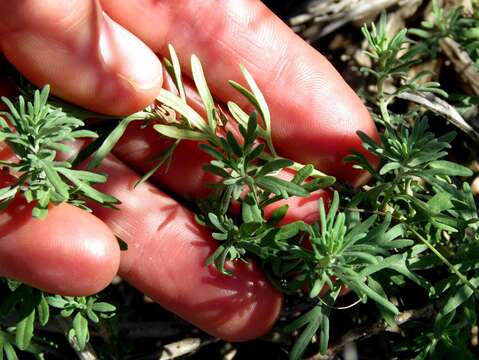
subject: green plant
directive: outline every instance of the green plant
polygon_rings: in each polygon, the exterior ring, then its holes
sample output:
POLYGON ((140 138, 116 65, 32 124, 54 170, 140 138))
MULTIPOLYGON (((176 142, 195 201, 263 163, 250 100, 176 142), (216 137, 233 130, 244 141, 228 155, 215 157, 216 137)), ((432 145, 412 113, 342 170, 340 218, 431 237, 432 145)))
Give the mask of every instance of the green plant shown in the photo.
MULTIPOLYGON (((5 142, 12 152, 12 159, 0 161, 5 170, 18 177, 8 175, 9 182, 0 190, 0 202, 2 210, 6 209, 15 198, 22 196, 30 203, 34 204, 32 215, 37 218, 42 219, 48 216, 48 205, 67 202, 89 211, 85 203, 87 199, 108 206, 113 206, 119 202, 116 198, 94 189, 92 185, 106 181, 106 176, 88 171, 72 169, 72 160, 57 161, 57 152, 69 153, 73 150, 68 144, 79 138, 97 138, 97 133, 84 128, 84 122, 72 112, 68 113, 49 99, 49 87, 45 86, 42 91, 34 90, 31 101, 27 101, 24 96, 19 96, 16 105, 8 99, 2 98, 10 111, 0 113, 5 119, 0 116, 0 140, 5 142)), ((41 359, 44 346, 40 346, 38 341, 34 341, 34 328, 45 326, 50 318, 50 307, 61 309, 61 317, 72 317, 72 327, 69 333, 70 339, 74 338, 79 349, 84 349, 89 336, 87 317, 91 322, 98 323, 99 317, 108 317, 115 309, 111 304, 97 302, 97 297, 79 298, 70 298, 50 295, 15 281, 7 280, 1 284, 2 291, 8 293, 0 302, 0 360, 5 355, 8 360, 18 359, 15 348, 33 353, 41 359), (8 320, 12 315, 15 321, 8 320)))
POLYGON ((45 86, 42 91, 36 90, 33 95, 33 101, 25 101, 25 97, 19 96, 16 106, 7 98, 1 98, 8 107, 9 112, 0 112, 9 122, 0 117, 0 141, 5 141, 16 157, 10 161, 1 161, 1 165, 11 172, 20 174, 14 182, 0 189, 0 205, 4 210, 19 193, 29 202, 34 202, 33 216, 40 218, 47 216, 49 203, 57 204, 64 202, 69 202, 86 209, 85 199, 90 199, 99 203, 111 206, 117 204, 118 200, 93 188, 93 184, 106 182, 106 176, 87 171, 72 169, 71 161, 60 161, 56 159, 57 152, 63 152, 67 154, 73 151, 66 143, 74 141, 79 138, 95 138, 97 134, 84 128, 84 122, 78 118, 70 116, 61 109, 48 103, 49 87, 45 86))
MULTIPOLYGON (((385 128, 381 145, 361 133, 366 149, 380 157, 382 168, 378 171, 359 153, 349 158, 360 168, 369 170, 377 179, 368 191, 361 191, 342 200, 344 211, 339 211, 340 201, 337 191, 327 216, 324 205, 320 203, 321 221, 312 225, 299 221, 282 225, 281 220, 288 208, 280 207, 268 220, 264 216, 264 207, 289 196, 307 196, 308 192, 332 183, 321 173, 308 182, 313 169, 309 166, 302 167, 290 182, 275 180, 269 174, 293 165, 291 161, 262 153, 266 149, 261 143, 255 146, 255 138, 268 138, 267 109, 257 88, 245 70, 244 74, 252 90, 241 89, 262 117, 265 126, 258 129, 256 114, 246 115, 230 104, 234 118, 239 123, 240 141, 232 133, 219 130, 220 118, 209 93, 197 60, 193 58, 192 65, 195 82, 209 117, 206 122, 178 96, 164 91, 158 96, 161 103, 181 114, 180 121, 165 120, 154 128, 163 135, 179 140, 190 139, 208 142, 199 146, 214 158, 205 168, 220 178, 213 186, 214 193, 207 203, 200 203, 199 222, 213 229, 213 236, 221 245, 207 262, 229 275, 224 263, 241 259, 245 253, 253 254, 263 265, 274 284, 287 294, 307 292, 310 298, 316 299, 316 304, 287 327, 286 332, 304 328, 290 354, 290 359, 299 359, 315 333, 319 331, 321 353, 327 352, 329 333, 329 317, 342 287, 347 286, 363 301, 373 300, 388 323, 393 324, 400 310, 387 299, 392 286, 384 286, 384 279, 390 279, 393 273, 424 288, 431 298, 439 298, 442 291, 418 273, 422 268, 416 265, 432 255, 435 266, 448 265, 459 287, 466 287, 471 295, 477 292, 475 279, 469 279, 435 247, 445 232, 463 243, 470 242, 469 231, 476 229, 477 212, 468 187, 458 188, 450 179, 454 176, 471 176, 470 170, 458 164, 443 160, 454 134, 450 133, 439 138, 427 131, 428 122, 412 114, 391 114, 387 106, 403 91, 444 93, 436 82, 418 85, 416 79, 406 80, 406 71, 415 63, 417 54, 397 57, 407 40, 405 30, 390 40, 386 35, 386 19, 383 15, 379 28, 370 33, 363 29, 374 52, 370 52, 380 67, 369 71, 378 81, 377 99, 385 128), (385 94, 381 84, 395 78, 405 82, 395 93, 385 94), (241 206, 241 216, 228 215, 228 209, 234 200, 241 206), (327 284, 331 291, 322 299, 319 292, 327 284), (362 213, 377 213, 364 219, 362 213), (306 240, 311 244, 311 248, 304 245, 306 240)), ((178 66, 172 76, 180 79, 178 66)))
MULTIPOLYGON (((379 32, 370 32, 366 27, 362 30, 366 34, 375 62, 373 68, 383 69, 382 61, 401 64, 404 58, 411 60, 400 72, 394 71, 371 72, 378 82, 378 92, 370 98, 372 102, 380 104, 379 123, 385 127, 379 145, 363 134, 359 134, 364 142, 364 147, 379 157, 381 162, 378 172, 359 153, 349 158, 360 168, 368 170, 375 178, 374 183, 366 190, 354 195, 352 201, 355 207, 389 214, 399 223, 404 224, 407 235, 423 244, 425 251, 417 252, 408 259, 410 271, 421 272, 435 270, 440 274, 443 267, 449 271, 442 279, 436 279, 428 296, 442 306, 433 320, 408 323, 405 328, 411 337, 410 341, 398 347, 399 350, 416 352, 417 359, 434 358, 445 358, 459 354, 464 358, 474 358, 467 344, 467 334, 476 323, 476 311, 478 294, 479 274, 473 264, 477 264, 478 224, 477 208, 470 187, 465 180, 472 175, 472 171, 457 163, 444 160, 455 136, 453 131, 438 137, 428 129, 428 121, 414 110, 399 114, 388 109, 388 105, 393 101, 396 93, 385 95, 381 88, 380 80, 387 78, 398 86, 400 92, 404 85, 417 80, 403 78, 416 59, 420 61, 431 55, 426 49, 434 49, 440 38, 457 36, 463 30, 459 24, 470 24, 473 19, 462 19, 462 8, 456 8, 448 14, 434 4, 433 11, 434 22, 422 23, 428 31, 411 30, 411 33, 422 38, 401 55, 377 51, 377 38, 383 39, 383 47, 397 49, 408 42, 405 29, 389 41, 386 32, 386 19, 383 15, 379 32)), ((446 96, 436 83, 427 83, 433 88, 425 89, 446 96)), ((409 87, 408 91, 425 91, 422 84, 419 88, 409 87)))
POLYGON ((46 326, 53 316, 70 319, 71 327, 68 332, 69 340, 81 351, 89 340, 89 329, 88 322, 96 324, 100 318, 109 318, 114 315, 116 308, 111 304, 98 301, 98 296, 82 297, 68 297, 48 294, 18 282, 9 280, 4 280, 1 285, 2 291, 9 290, 9 294, 0 301, 0 317, 2 321, 0 329, 0 360, 5 355, 8 360, 18 359, 16 349, 29 352, 42 359, 46 345, 41 338, 34 335, 35 328, 46 326))
MULTIPOLYGON (((403 93, 434 93, 445 98, 449 96, 437 81, 421 82, 428 73, 422 72, 412 78, 408 77, 409 69, 435 53, 440 39, 447 37, 475 36, 476 17, 464 18, 459 8, 448 13, 434 6, 434 21, 423 23, 423 30, 403 30, 391 37, 387 33, 387 16, 382 15, 378 25, 363 28, 373 66, 363 70, 377 89, 368 94, 368 100, 381 131, 380 144, 360 132, 364 148, 380 160, 378 169, 358 152, 348 158, 356 167, 370 172, 374 180, 366 187, 341 192, 335 191, 329 210, 322 199, 318 205, 321 220, 311 225, 302 221, 283 223, 288 207, 279 205, 267 218, 265 208, 293 196, 308 197, 311 192, 328 187, 343 189, 333 178, 315 169, 312 165, 295 163, 276 154, 271 134, 271 116, 263 95, 246 69, 241 69, 249 89, 231 81, 232 86, 249 101, 255 111, 248 114, 232 101, 227 106, 238 132, 227 131, 227 119, 216 105, 207 85, 200 62, 194 55, 191 61, 193 79, 206 111, 206 120, 187 104, 178 57, 170 45, 170 59, 164 62, 175 82, 179 95, 162 89, 156 103, 140 112, 119 120, 118 125, 101 136, 79 154, 75 163, 92 155, 88 167, 91 171, 102 162, 132 121, 154 122, 153 127, 161 135, 175 140, 168 149, 154 158, 155 165, 140 181, 144 181, 168 161, 179 143, 184 140, 200 141, 199 147, 213 158, 204 168, 216 176, 209 199, 198 202, 197 221, 210 229, 219 246, 204 264, 214 266, 227 277, 233 275, 227 264, 232 261, 246 261, 246 253, 259 261, 273 284, 288 296, 297 295, 308 299, 309 306, 283 329, 294 334, 295 342, 289 354, 291 359, 300 359, 309 348, 328 355, 330 338, 330 317, 362 302, 373 302, 378 310, 378 317, 391 326, 398 324, 410 338, 396 348, 420 359, 449 357, 459 353, 465 358, 475 358, 467 343, 471 328, 477 324, 477 306, 479 279, 479 241, 477 208, 468 181, 473 174, 466 166, 446 159, 456 133, 450 132, 437 136, 428 123, 439 114, 423 114, 424 109, 416 108, 399 113, 391 110, 391 106, 403 93), (411 285, 441 309, 420 321, 399 322, 398 317, 409 305, 400 293, 411 285), (339 294, 346 286, 359 299, 352 306, 338 307, 339 294), (278 175, 287 168, 297 171, 289 181, 278 175), (238 215, 229 211, 233 204, 240 209, 238 215), (395 84, 394 90, 387 91, 387 82, 395 84), (309 345, 317 333, 320 342, 309 345), (409 40, 408 34, 419 37, 418 41, 409 40)), ((71 163, 57 163, 54 159, 56 150, 66 150, 60 142, 87 135, 95 137, 91 131, 76 132, 84 125, 79 118, 71 118, 54 103, 47 103, 48 90, 43 90, 28 107, 22 97, 17 107, 9 103, 8 119, 19 131, 14 133, 3 123, 4 138, 24 163, 22 169, 15 163, 6 163, 8 167, 25 175, 20 183, 3 191, 4 204, 19 192, 39 204, 33 215, 45 217, 48 203, 67 201, 83 206, 83 198, 89 198, 107 204, 115 204, 115 199, 91 190, 91 185, 106 179, 100 175, 70 169, 71 163), (60 136, 46 128, 46 136, 40 138, 35 126, 37 119, 59 119, 60 136), (40 139, 45 151, 33 153, 43 162, 41 168, 29 157, 31 134, 40 139)), ((0 317, 0 358, 16 359, 15 348, 32 352, 41 357, 41 346, 33 334, 34 325, 46 325, 51 310, 73 320, 69 336, 82 349, 88 340, 88 321, 95 323, 112 315, 115 308, 94 298, 71 298, 46 294, 15 282, 4 280, 2 286, 9 290, 9 295, 0 302, 0 315, 17 314, 8 325, 0 317)), ((472 57, 476 43, 460 40, 472 57)))
POLYGON ((464 8, 460 6, 447 10, 438 5, 437 0, 433 0, 432 5, 431 18, 421 22, 421 28, 416 28, 409 30, 410 34, 414 35, 420 39, 415 46, 415 52, 436 58, 440 47, 440 40, 447 38, 455 40, 461 47, 465 51, 471 56, 471 58, 479 69, 479 18, 477 10, 477 3, 473 4, 473 13, 469 15, 464 15, 464 8))

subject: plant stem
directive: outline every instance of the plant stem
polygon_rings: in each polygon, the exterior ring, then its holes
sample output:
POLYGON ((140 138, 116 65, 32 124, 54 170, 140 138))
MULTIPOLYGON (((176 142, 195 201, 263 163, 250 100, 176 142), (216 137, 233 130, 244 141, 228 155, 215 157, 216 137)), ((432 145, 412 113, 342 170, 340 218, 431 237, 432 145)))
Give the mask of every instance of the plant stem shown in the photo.
POLYGON ((476 294, 479 294, 479 290, 459 271, 455 268, 453 264, 448 261, 434 246, 430 244, 428 240, 426 239, 408 224, 404 223, 412 233, 432 251, 443 263, 447 265, 450 270, 466 285, 472 289, 476 294))
MULTIPOLYGON (((479 294, 479 290, 459 271, 456 268, 449 260, 445 257, 426 239, 413 228, 408 224, 400 219, 393 216, 393 218, 400 223, 404 224, 413 234, 433 252, 445 265, 447 265, 450 270, 466 285, 471 288, 474 292, 479 294)), ((352 211, 367 212, 361 209, 351 209, 346 208, 345 210, 352 211)), ((379 215, 384 216, 387 214, 384 212, 380 212, 376 211, 371 213, 379 215)))
POLYGON ((278 156, 275 150, 273 145, 271 136, 267 136, 265 140, 266 140, 267 145, 270 150, 272 155, 274 158, 278 157, 278 156))

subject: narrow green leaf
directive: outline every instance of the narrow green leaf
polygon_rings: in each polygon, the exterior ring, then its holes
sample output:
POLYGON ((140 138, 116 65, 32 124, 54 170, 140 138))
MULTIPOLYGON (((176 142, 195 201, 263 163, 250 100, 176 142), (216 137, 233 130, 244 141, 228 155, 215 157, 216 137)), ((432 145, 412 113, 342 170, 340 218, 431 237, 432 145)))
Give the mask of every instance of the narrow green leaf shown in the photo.
POLYGON ((298 170, 292 181, 293 182, 299 185, 305 181, 306 179, 312 175, 314 170, 314 166, 310 164, 303 166, 302 168, 298 170))
POLYGON ((306 348, 311 341, 312 338, 316 333, 321 323, 321 318, 322 316, 320 307, 317 306, 312 310, 306 314, 308 314, 307 321, 307 325, 305 329, 298 338, 289 355, 289 360, 300 360, 306 348))
POLYGON ((88 165, 87 169, 91 170, 92 169, 99 166, 103 159, 108 155, 124 133, 131 122, 141 120, 145 120, 147 115, 146 113, 139 112, 126 117, 120 121, 113 131, 110 132, 110 133, 95 153, 88 165))
POLYGON ((323 288, 324 284, 324 282, 321 278, 317 278, 314 282, 309 293, 309 297, 312 298, 316 298, 319 294, 323 288))
POLYGON ((49 312, 49 305, 46 299, 44 294, 42 292, 39 304, 37 305, 38 317, 39 322, 41 326, 45 326, 48 322, 50 313, 49 312))
MULTIPOLYGON (((441 314, 447 314, 455 310, 469 299, 474 293, 474 291, 466 285, 462 285, 448 296, 446 301, 441 310, 441 314)), ((470 280, 471 284, 473 284, 477 289, 479 286, 479 277, 470 280)))
POLYGON ((5 353, 7 360, 18 360, 18 357, 12 345, 8 342, 6 344, 5 342, 3 349, 5 353))
POLYGON ((244 223, 251 223, 249 222, 259 223, 263 222, 263 216, 261 211, 253 196, 250 193, 244 201, 243 201, 241 209, 242 209, 242 219, 244 223))
POLYGON ((228 131, 226 137, 228 143, 236 156, 241 157, 243 154, 241 147, 235 138, 232 132, 228 131))
POLYGON ((182 99, 174 94, 164 89, 160 89, 160 93, 157 97, 157 100, 185 117, 191 126, 203 132, 208 132, 208 125, 198 113, 188 105, 184 103, 182 99))
POLYGON ((258 105, 258 110, 262 117, 265 124, 266 131, 270 134, 271 132, 271 121, 269 109, 265 99, 263 95, 258 86, 251 75, 243 65, 240 65, 240 68, 243 75, 256 100, 256 102, 258 105))
POLYGON ((33 336, 35 317, 35 309, 33 308, 29 314, 19 322, 17 323, 15 335, 16 344, 18 348, 22 350, 26 350, 30 343, 33 336))
MULTIPOLYGON (((391 326, 395 326, 396 325, 396 321, 394 315, 394 313, 390 312, 389 309, 383 307, 380 303, 376 303, 377 306, 382 315, 384 320, 391 326)), ((382 297, 386 298, 386 293, 385 293, 383 288, 379 282, 370 277, 368 279, 368 284, 371 288, 374 291, 381 295, 382 297)))
POLYGON ((365 295, 369 298, 395 315, 399 314, 399 311, 395 305, 394 305, 385 298, 377 293, 364 283, 358 280, 347 284, 350 287, 360 296, 365 295))
POLYGON ((99 318, 95 313, 94 311, 93 311, 89 308, 86 309, 86 314, 89 320, 94 323, 98 323, 99 322, 99 318))
POLYGON ((284 327, 284 331, 288 333, 291 333, 303 327, 314 320, 316 318, 320 316, 321 312, 320 306, 316 306, 296 319, 292 322, 286 326, 284 327))
POLYGON ((291 182, 271 176, 263 176, 256 179, 256 183, 261 187, 265 189, 278 195, 282 195, 284 197, 285 193, 287 195, 299 196, 306 197, 310 194, 300 186, 291 182))
POLYGON ((453 208, 452 200, 453 196, 452 194, 442 192, 436 194, 431 198, 428 200, 427 205, 429 209, 432 213, 437 214, 445 210, 447 210, 453 208))
POLYGON ((240 106, 235 103, 231 101, 230 100, 227 104, 229 110, 234 119, 241 125, 245 128, 249 127, 248 126, 248 121, 249 117, 247 113, 242 110, 240 106))
POLYGON ((306 224, 302 221, 295 221, 281 226, 275 235, 274 239, 277 241, 281 242, 282 241, 291 239, 298 235, 301 231, 305 231, 306 229, 306 224))
POLYGON ((214 103, 213 98, 207 84, 201 64, 197 56, 193 55, 191 58, 191 69, 194 82, 200 96, 205 107, 209 126, 212 132, 215 133, 216 129, 215 107, 214 103))
POLYGON ((245 68, 241 65, 241 70, 251 90, 250 91, 237 82, 230 80, 229 84, 244 96, 257 110, 260 114, 263 120, 264 126, 264 138, 266 141, 269 149, 274 156, 276 156, 276 152, 273 145, 272 141, 271 128, 271 122, 269 110, 265 100, 263 96, 258 87, 251 76, 245 68))
POLYGON ((101 192, 101 191, 97 190, 88 184, 88 183, 81 180, 77 177, 77 170, 73 170, 61 168, 60 167, 59 171, 73 183, 74 183, 78 190, 83 195, 101 204, 108 204, 112 205, 119 204, 119 200, 112 196, 101 192))
POLYGON ((56 296, 49 296, 47 297, 47 301, 49 305, 56 308, 61 309, 65 308, 65 307, 68 303, 63 297, 59 295, 54 295, 56 296))
POLYGON ((135 185, 136 187, 147 181, 150 177, 164 165, 165 165, 165 172, 168 168, 168 166, 173 157, 174 152, 181 141, 182 140, 177 140, 165 149, 162 153, 150 160, 151 161, 155 161, 156 163, 152 168, 145 173, 135 185))
POLYGON ((153 126, 156 131, 163 135, 174 139, 183 140, 203 141, 208 140, 208 136, 198 131, 177 128, 176 126, 160 124, 157 124, 153 126))
POLYGON ((79 311, 75 316, 73 320, 73 328, 75 332, 75 336, 78 344, 79 349, 82 350, 84 349, 89 339, 88 321, 79 311))
POLYGON ((429 163, 430 168, 441 170, 444 175, 469 177, 473 175, 472 170, 459 164, 453 162, 442 160, 437 160, 429 163))
POLYGON ((396 162, 391 162, 389 163, 388 163, 381 168, 379 172, 380 175, 384 175, 391 171, 396 170, 401 168, 401 164, 396 162))
POLYGON ((210 164, 208 164, 204 166, 203 167, 204 170, 212 173, 222 177, 226 179, 228 179, 230 178, 230 174, 225 170, 221 167, 210 164))
POLYGON ((113 305, 109 303, 105 302, 95 302, 92 307, 94 311, 105 313, 112 312, 116 311, 116 307, 113 305))
POLYGON ((185 91, 182 79, 182 76, 180 64, 179 60, 173 46, 169 43, 168 46, 169 51, 174 75, 175 83, 180 95, 180 97, 186 104, 186 98, 185 91))
POLYGON ((286 215, 289 208, 288 204, 285 204, 275 209, 270 216, 268 223, 269 223, 274 226, 281 222, 281 221, 286 215))
POLYGON ((64 201, 68 199, 69 199, 69 194, 67 185, 63 182, 58 174, 52 165, 42 160, 41 164, 46 176, 47 177, 49 181, 55 189, 56 192, 60 195, 63 200, 64 201))
POLYGON ((199 148, 216 159, 221 161, 222 159, 223 161, 224 157, 222 153, 215 148, 208 144, 201 143, 200 145, 199 143, 199 148))
POLYGON ((259 177, 264 176, 273 172, 278 171, 293 165, 293 161, 292 161, 288 159, 275 159, 268 162, 258 169, 256 176, 259 177))
POLYGON ((75 138, 98 138, 98 134, 93 131, 92 131, 84 129, 82 130, 71 131, 71 136, 75 138))
POLYGON ((0 200, 4 200, 15 196, 19 189, 19 187, 17 186, 8 186, 1 189, 0 190, 0 200))

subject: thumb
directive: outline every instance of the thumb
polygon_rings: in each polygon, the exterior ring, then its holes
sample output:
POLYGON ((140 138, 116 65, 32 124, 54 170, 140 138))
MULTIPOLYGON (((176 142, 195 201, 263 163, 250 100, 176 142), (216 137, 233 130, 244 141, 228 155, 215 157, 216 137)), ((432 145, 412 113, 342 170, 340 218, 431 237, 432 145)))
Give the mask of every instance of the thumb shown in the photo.
POLYGON ((49 83, 52 87, 53 93, 74 103, 98 112, 120 115, 131 113, 148 105, 156 96, 162 84, 162 72, 160 60, 145 44, 106 15, 96 0, 2 0, 2 17, 0 21, 0 49, 11 63, 25 76, 39 87, 49 83))

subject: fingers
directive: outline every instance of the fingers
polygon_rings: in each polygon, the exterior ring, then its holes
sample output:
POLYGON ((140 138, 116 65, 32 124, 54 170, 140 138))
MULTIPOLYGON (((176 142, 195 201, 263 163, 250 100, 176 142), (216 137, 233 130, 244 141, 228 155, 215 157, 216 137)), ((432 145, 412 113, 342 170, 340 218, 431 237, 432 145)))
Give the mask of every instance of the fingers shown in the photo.
POLYGON ((78 208, 68 204, 64 204, 50 208, 48 216, 43 221, 31 217, 32 206, 27 204, 21 199, 17 199, 4 211, 0 212, 0 276, 18 280, 45 291, 53 293, 74 296, 90 295, 99 292, 109 284, 117 272, 120 258, 118 244, 114 236, 107 226, 94 216, 78 208))
POLYGON ((238 99, 238 95, 226 84, 228 79, 241 80, 238 64, 242 63, 247 67, 263 92, 271 110, 273 125, 273 138, 278 151, 284 156, 303 163, 312 163, 322 170, 357 185, 365 182, 364 174, 343 163, 342 159, 354 149, 366 154, 356 133, 358 129, 377 139, 376 128, 363 104, 328 61, 296 35, 279 19, 257 0, 227 0, 223 1, 207 0, 200 2, 189 0, 136 1, 120 0, 101 0, 105 10, 110 16, 142 39, 154 50, 166 54, 166 44, 172 43, 186 68, 192 53, 197 54, 205 65, 207 78, 215 94, 222 100, 238 99))
POLYGON ((122 203, 119 211, 98 207, 94 208, 95 214, 111 227, 113 231, 129 244, 128 251, 122 253, 120 273, 126 280, 167 309, 177 314, 210 334, 224 339, 238 341, 252 339, 267 332, 278 316, 282 301, 282 295, 271 287, 259 269, 251 261, 247 264, 238 261, 234 265, 235 275, 230 277, 221 274, 211 267, 205 267, 204 262, 217 246, 208 231, 196 223, 192 214, 166 195, 147 183, 133 188, 139 177, 114 157, 109 157, 103 163, 99 169, 109 175, 108 182, 99 188, 119 198, 122 203))
POLYGON ((161 64, 154 53, 138 39, 104 14, 96 0, 3 0, 2 5, 2 17, 0 21, 0 49, 14 66, 31 81, 39 87, 47 83, 51 84, 53 93, 77 104, 98 112, 115 115, 128 114, 143 108, 153 101, 161 86, 162 78, 161 64))

